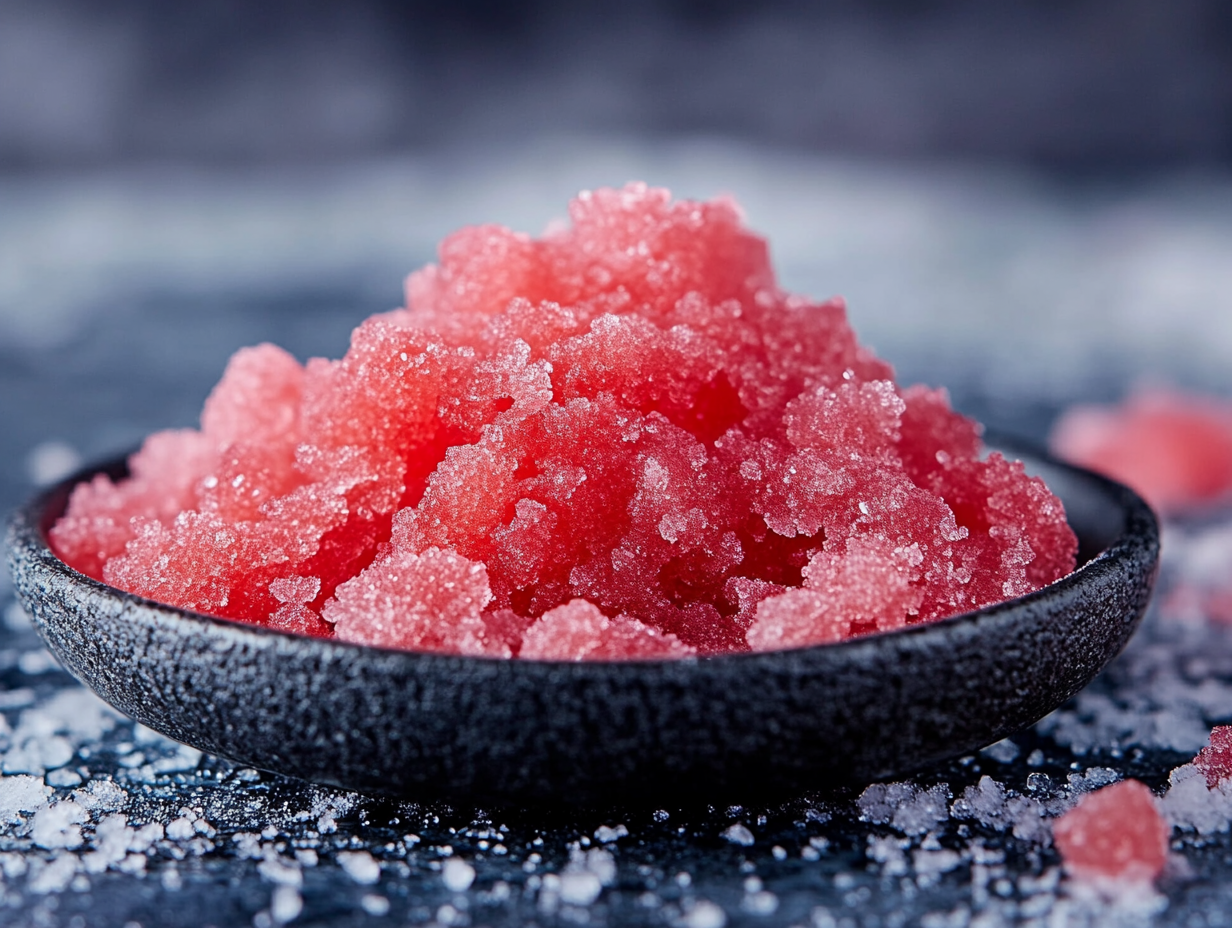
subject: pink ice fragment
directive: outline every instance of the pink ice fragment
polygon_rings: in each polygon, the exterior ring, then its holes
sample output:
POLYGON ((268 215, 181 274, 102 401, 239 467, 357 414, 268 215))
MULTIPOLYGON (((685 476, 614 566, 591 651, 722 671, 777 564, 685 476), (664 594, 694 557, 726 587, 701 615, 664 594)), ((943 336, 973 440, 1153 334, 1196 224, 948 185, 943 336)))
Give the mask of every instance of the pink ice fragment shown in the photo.
POLYGON ((1187 394, 1170 389, 1142 388, 1117 407, 1074 406, 1058 421, 1051 438, 1051 446, 1060 457, 1101 472, 1132 487, 1163 513, 1175 513, 1226 501, 1232 493, 1232 402, 1209 396, 1187 394))
POLYGON ((1161 874, 1167 862, 1169 829, 1150 790, 1137 780, 1125 780, 1083 796, 1076 807, 1057 819, 1053 827, 1054 840, 1068 871, 1080 879, 1108 879, 1129 882, 1151 882, 1161 874))
POLYGON ((1208 786, 1213 789, 1222 782, 1232 777, 1232 726, 1217 726, 1212 730, 1208 746, 1202 748, 1193 763, 1205 776, 1208 786))

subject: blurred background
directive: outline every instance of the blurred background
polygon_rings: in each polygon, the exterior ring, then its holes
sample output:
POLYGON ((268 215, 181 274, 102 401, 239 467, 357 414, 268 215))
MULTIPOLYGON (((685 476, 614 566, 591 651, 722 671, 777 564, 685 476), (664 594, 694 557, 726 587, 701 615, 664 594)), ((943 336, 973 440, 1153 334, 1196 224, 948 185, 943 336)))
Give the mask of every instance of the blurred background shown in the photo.
POLYGON ((362 0, 346 3, 210 0, 168 4, 147 0, 6 0, 0 7, 0 160, 8 169, 74 167, 167 159, 214 163, 320 163, 462 144, 505 144, 565 131, 659 139, 704 134, 805 150, 891 158, 995 158, 1084 173, 1224 163, 1232 156, 1232 9, 1218 0, 1084 0, 1023 4, 961 0, 926 4, 896 0, 809 2, 802 0, 634 0, 602 6, 555 0, 460 0, 453 2, 362 0))
POLYGON ((439 237, 466 222, 495 221, 538 233, 578 189, 642 178, 690 197, 732 192, 745 206, 750 224, 768 237, 785 286, 817 296, 845 295, 857 330, 910 379, 949 385, 958 406, 1011 430, 1041 437, 1055 412, 1073 399, 1111 399, 1143 376, 1226 393, 1232 336, 1232 6, 1221 0, 859 2, 636 0, 598 6, 557 0, 333 3, 221 0, 0 0, 0 503, 2 511, 77 462, 126 449, 152 428, 191 424, 233 349, 273 339, 301 355, 341 355, 350 329, 366 315, 398 305, 403 275, 431 258, 439 237))

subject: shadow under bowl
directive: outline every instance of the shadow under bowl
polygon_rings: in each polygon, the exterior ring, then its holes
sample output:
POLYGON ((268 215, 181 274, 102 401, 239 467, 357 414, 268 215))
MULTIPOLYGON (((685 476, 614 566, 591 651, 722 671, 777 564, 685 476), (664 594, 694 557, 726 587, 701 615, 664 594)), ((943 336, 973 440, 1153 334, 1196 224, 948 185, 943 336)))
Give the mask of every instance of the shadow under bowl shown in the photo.
POLYGON ((60 561, 48 546, 46 531, 62 513, 72 486, 96 473, 125 474, 123 460, 80 473, 35 499, 13 516, 8 529, 9 560, 18 596, 51 650, 71 673, 117 709, 173 739, 253 767, 370 794, 480 804, 597 804, 624 802, 763 801, 841 784, 893 777, 979 749, 1035 722, 1080 690, 1123 648, 1145 612, 1158 561, 1158 525, 1141 498, 1118 484, 1038 455, 1013 451, 1061 497, 1080 543, 1079 569, 1031 595, 934 623, 828 645, 780 651, 667 661, 571 662, 492 659, 394 651, 287 634, 158 604, 88 578, 60 561))

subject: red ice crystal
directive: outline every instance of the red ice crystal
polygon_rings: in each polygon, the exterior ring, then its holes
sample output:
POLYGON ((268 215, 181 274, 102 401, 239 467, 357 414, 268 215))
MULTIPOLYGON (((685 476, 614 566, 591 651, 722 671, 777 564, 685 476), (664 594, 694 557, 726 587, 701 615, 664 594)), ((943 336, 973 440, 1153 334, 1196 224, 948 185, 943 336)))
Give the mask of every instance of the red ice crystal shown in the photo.
POLYGON ((1060 457, 1101 472, 1131 486, 1163 513, 1182 511, 1225 500, 1232 492, 1232 403, 1163 389, 1141 389, 1119 407, 1075 406, 1057 422, 1051 438, 1052 447, 1060 457))
POLYGON ((1083 796, 1075 808, 1058 818, 1053 825, 1054 840, 1068 871, 1080 879, 1110 879, 1149 883, 1163 871, 1167 860, 1169 828, 1159 811, 1150 790, 1143 784, 1134 780, 1125 780, 1083 796))
POLYGON ((581 194, 570 206, 570 221, 538 239, 491 225, 464 229, 442 242, 438 262, 409 276, 406 307, 363 322, 341 360, 312 359, 304 365, 271 344, 239 351, 207 402, 199 430, 154 434, 130 463, 131 477, 116 484, 102 476, 77 488, 50 537, 59 555, 82 572, 165 603, 289 630, 385 646, 484 655, 576 659, 674 656, 813 644, 940 618, 1034 590, 1072 570, 1077 545, 1058 500, 1020 465, 995 454, 981 460, 978 426, 951 410, 944 391, 894 385, 891 368, 856 341, 840 300, 819 303, 778 289, 763 240, 746 229, 732 201, 673 202, 666 191, 636 185, 581 194))
POLYGON ((1195 766, 1203 773, 1209 787, 1213 788, 1232 776, 1232 726, 1218 726, 1212 730, 1208 745, 1201 750, 1194 761, 1195 766))

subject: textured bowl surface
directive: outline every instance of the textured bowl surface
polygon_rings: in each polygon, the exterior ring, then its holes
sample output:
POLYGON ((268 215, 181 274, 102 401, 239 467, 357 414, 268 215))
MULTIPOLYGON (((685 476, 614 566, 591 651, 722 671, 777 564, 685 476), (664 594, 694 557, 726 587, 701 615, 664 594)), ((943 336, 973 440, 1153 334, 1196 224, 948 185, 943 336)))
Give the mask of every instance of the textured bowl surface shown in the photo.
POLYGON ((82 473, 35 499, 10 520, 9 559, 18 594, 47 643, 68 670, 119 710, 174 739, 254 767, 364 792, 411 798, 506 804, 761 800, 823 787, 896 776, 987 745, 1038 720, 1082 688, 1126 644, 1146 608, 1158 560, 1158 523, 1141 498, 1117 484, 1041 457, 1022 456, 1062 499, 1080 541, 1079 570, 1035 594, 936 623, 826 646, 675 661, 574 663, 486 659, 391 651, 284 634, 160 605, 94 581, 66 566, 48 548, 45 531, 63 511, 71 485, 95 472, 124 473, 122 461, 82 473))

